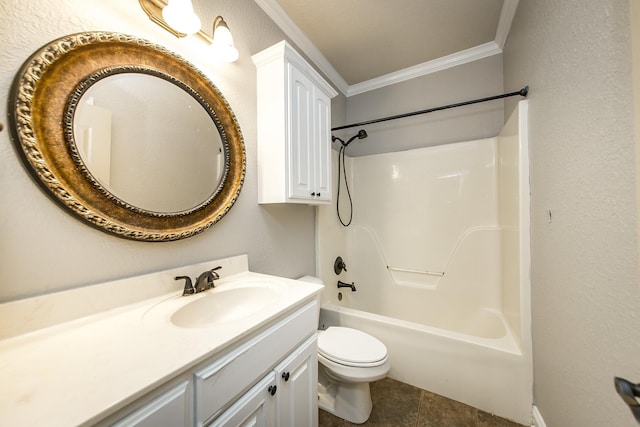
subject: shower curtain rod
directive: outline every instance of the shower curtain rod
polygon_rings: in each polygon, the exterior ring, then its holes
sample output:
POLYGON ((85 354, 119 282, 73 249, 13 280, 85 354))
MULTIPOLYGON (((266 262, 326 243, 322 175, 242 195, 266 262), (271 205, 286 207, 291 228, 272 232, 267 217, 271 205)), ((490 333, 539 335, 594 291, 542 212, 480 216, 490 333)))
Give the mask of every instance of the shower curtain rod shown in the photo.
POLYGON ((527 97, 529 88, 527 85, 519 91, 488 97, 437 107, 431 108, 414 112, 396 115, 378 119, 361 122, 332 128, 331 131, 339 130, 371 124, 413 116, 463 106, 489 101, 515 96, 520 96, 527 97))

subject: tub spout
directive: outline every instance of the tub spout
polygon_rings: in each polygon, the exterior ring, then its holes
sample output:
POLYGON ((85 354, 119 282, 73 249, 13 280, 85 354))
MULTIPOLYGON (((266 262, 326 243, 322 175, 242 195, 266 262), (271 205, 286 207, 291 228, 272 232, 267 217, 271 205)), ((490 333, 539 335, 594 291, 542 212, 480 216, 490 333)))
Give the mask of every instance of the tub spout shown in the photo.
POLYGON ((356 288, 353 281, 351 284, 345 283, 341 281, 338 281, 337 283, 337 287, 340 288, 350 288, 354 293, 356 290, 356 288))

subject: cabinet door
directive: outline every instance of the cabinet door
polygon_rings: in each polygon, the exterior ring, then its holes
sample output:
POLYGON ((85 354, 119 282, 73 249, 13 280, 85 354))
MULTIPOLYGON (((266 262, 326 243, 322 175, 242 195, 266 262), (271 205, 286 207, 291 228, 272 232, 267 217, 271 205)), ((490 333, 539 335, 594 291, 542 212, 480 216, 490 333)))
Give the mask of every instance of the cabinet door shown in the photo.
POLYGON ((269 427, 276 426, 276 416, 275 416, 277 392, 278 391, 276 383, 275 374, 272 372, 257 384, 246 393, 219 417, 210 424, 210 426, 221 427, 235 427, 239 426, 246 427, 269 427))
POLYGON ((315 334, 276 367, 276 373, 278 384, 277 414, 278 420, 276 424, 280 427, 296 427, 305 426, 318 427, 317 382, 317 335, 315 334))
POLYGON ((287 357, 293 349, 297 348, 299 343, 303 342, 316 330, 318 319, 318 303, 314 300, 286 317, 286 318, 223 355, 219 356, 212 361, 204 364, 194 372, 195 403, 196 421, 199 425, 217 415, 232 401, 242 394, 249 385, 253 384, 280 361, 287 357))
POLYGON ((160 394, 119 421, 113 424, 114 427, 168 427, 185 426, 190 425, 192 404, 190 398, 190 384, 187 380, 173 387, 165 392, 160 394))
POLYGON ((316 194, 316 200, 331 202, 331 132, 330 128, 331 114, 331 109, 330 98, 319 89, 314 88, 314 113, 315 118, 314 123, 315 129, 314 134, 315 142, 314 146, 315 152, 314 161, 312 167, 315 171, 315 181, 314 190, 316 194))
POLYGON ((310 80, 293 66, 289 63, 290 73, 289 88, 290 92, 289 115, 290 119, 289 158, 289 198, 313 199, 315 195, 313 169, 312 165, 314 153, 313 144, 313 86, 310 80))

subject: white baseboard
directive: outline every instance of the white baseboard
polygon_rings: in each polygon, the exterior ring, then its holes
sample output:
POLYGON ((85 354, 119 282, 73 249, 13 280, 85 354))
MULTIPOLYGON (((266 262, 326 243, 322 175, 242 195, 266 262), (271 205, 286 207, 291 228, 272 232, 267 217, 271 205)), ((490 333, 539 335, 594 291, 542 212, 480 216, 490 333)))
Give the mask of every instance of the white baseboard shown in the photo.
POLYGON ((533 405, 532 409, 533 421, 532 427, 546 427, 546 425, 539 410, 536 405, 533 405))

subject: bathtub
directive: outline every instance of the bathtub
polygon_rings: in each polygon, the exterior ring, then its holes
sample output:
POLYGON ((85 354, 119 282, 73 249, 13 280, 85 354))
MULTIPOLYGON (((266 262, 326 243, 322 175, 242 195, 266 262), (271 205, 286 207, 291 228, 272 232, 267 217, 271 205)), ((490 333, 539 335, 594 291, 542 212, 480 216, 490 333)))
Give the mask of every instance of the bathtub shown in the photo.
POLYGON ((324 329, 330 326, 342 326, 355 328, 364 331, 381 340, 388 348, 391 365, 389 377, 464 403, 493 414, 524 424, 531 423, 531 374, 527 367, 530 363, 519 347, 507 323, 499 313, 487 312, 487 317, 491 319, 486 336, 469 335, 362 311, 330 303, 324 303, 320 311, 320 328, 324 329))

